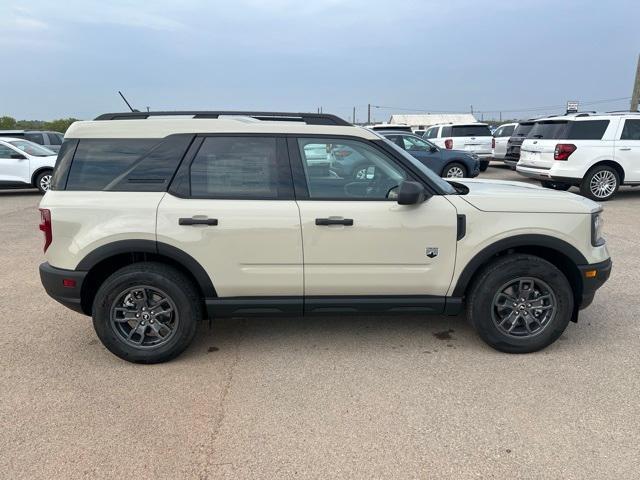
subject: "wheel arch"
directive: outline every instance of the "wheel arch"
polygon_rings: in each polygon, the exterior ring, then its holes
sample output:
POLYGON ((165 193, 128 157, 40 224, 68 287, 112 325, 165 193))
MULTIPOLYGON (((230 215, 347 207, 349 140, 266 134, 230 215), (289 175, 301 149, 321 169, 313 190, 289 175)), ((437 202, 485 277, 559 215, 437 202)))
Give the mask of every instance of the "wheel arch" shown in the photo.
POLYGON ((43 166, 36 169, 31 176, 31 184, 32 186, 36 186, 36 180, 39 174, 45 171, 51 171, 53 174, 53 167, 47 166, 43 166))
MULTIPOLYGON (((620 180, 620 184, 623 184, 625 177, 625 172, 623 167, 617 162, 613 160, 600 160, 593 164, 587 171, 587 173, 593 170, 594 168, 605 165, 610 167, 616 170, 619 176, 620 180)), ((585 174, 585 178, 586 176, 588 174, 585 174)))
POLYGON ((464 268, 457 281, 452 296, 457 297, 464 297, 478 275, 490 262, 499 257, 514 253, 524 253, 536 256, 544 259, 558 267, 567 278, 574 293, 574 311, 573 320, 577 319, 578 308, 583 291, 583 281, 578 265, 588 264, 587 259, 577 248, 563 240, 546 235, 524 234, 500 240, 486 247, 474 256, 464 268))
POLYGON ((210 277, 200 263, 184 251, 170 245, 150 240, 125 240, 114 242, 101 246, 84 257, 77 266, 75 270, 87 272, 81 291, 81 304, 83 312, 90 316, 93 302, 98 289, 104 280, 115 271, 127 265, 147 261, 153 261, 162 263, 172 266, 180 271, 193 281, 202 299, 216 297, 217 294, 210 277))

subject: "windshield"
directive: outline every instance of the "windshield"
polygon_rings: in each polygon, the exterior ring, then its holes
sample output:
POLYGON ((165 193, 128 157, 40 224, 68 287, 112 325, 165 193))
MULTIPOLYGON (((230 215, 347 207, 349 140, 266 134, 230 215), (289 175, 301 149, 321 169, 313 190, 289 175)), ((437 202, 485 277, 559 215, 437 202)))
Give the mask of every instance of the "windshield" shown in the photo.
POLYGON ((25 140, 17 140, 8 142, 14 146, 26 153, 30 155, 40 157, 51 156, 55 156, 56 153, 46 148, 32 142, 25 140))
POLYGON ((516 128, 513 134, 513 136, 524 137, 526 137, 532 128, 534 124, 532 123, 520 123, 516 128))
POLYGON ((447 194, 457 194, 457 190, 449 183, 436 174, 430 169, 404 150, 388 139, 381 136, 384 142, 392 148, 396 152, 406 159, 443 191, 447 194))

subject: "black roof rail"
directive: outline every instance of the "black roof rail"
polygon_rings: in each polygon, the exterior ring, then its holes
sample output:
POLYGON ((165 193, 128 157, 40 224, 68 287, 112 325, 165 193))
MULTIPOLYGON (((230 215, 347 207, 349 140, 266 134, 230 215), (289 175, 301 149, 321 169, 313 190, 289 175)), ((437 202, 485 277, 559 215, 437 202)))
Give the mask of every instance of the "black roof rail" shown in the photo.
POLYGON ((156 111, 152 112, 132 112, 110 113, 100 115, 94 120, 112 120, 145 119, 155 116, 191 116, 195 119, 216 119, 220 116, 242 116, 251 117, 259 120, 303 122, 310 125, 323 125, 352 126, 352 124, 333 114, 315 113, 268 112, 244 111, 156 111))
POLYGON ((612 114, 640 114, 640 111, 624 110, 618 110, 614 111, 609 111, 605 113, 612 114))

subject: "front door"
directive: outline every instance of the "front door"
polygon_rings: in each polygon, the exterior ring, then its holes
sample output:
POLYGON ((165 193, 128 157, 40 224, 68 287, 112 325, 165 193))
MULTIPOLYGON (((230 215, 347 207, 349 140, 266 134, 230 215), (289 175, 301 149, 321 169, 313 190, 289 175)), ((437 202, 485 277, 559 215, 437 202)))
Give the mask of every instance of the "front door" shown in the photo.
POLYGON ((17 150, 15 150, 5 145, 0 144, 0 182, 8 185, 22 183, 29 183, 30 179, 29 174, 29 170, 30 166, 28 158, 17 150))
POLYGON ((161 251, 163 243, 179 248, 198 262, 208 274, 215 289, 216 299, 208 298, 207 303, 211 314, 229 314, 302 313, 303 288, 302 245, 299 213, 293 194, 290 168, 284 139, 267 136, 221 136, 198 138, 188 154, 172 186, 159 205, 157 217, 157 239, 161 251))
POLYGON ((296 177, 304 176, 306 191, 301 196, 296 188, 302 227, 304 262, 305 308, 322 298, 361 297, 433 296, 442 298, 450 287, 456 251, 456 210, 446 197, 437 195, 418 205, 400 205, 393 199, 402 180, 416 180, 404 167, 372 143, 353 139, 327 138, 299 138, 290 140, 290 153, 296 177), (323 143, 353 149, 370 163, 369 174, 361 179, 343 177, 332 171, 324 174, 311 168, 313 162, 305 156, 308 144, 318 145, 323 143), (301 163, 301 172, 296 173, 296 162, 301 163))
POLYGON ((615 145, 615 158, 622 166, 625 172, 625 182, 640 182, 640 119, 625 119, 619 127, 619 131, 615 145))

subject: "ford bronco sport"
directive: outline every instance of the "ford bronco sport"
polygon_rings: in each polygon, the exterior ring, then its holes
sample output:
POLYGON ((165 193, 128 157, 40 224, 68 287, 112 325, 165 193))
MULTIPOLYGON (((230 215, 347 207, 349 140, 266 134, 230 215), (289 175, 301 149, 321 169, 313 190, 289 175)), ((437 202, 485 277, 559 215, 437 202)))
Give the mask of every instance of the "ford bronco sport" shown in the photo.
POLYGON ((445 181, 402 149, 376 133, 327 114, 243 112, 135 112, 102 115, 93 121, 75 122, 67 132, 57 162, 51 188, 40 204, 46 262, 40 266, 41 281, 49 295, 65 306, 92 317, 96 333, 107 349, 125 360, 144 363, 164 362, 180 354, 192 342, 199 319, 226 317, 337 314, 458 314, 463 308, 482 339, 497 350, 520 353, 536 351, 555 341, 608 277, 612 265, 601 231, 601 207, 593 201, 565 192, 518 183, 478 180, 445 181), (318 153, 345 146, 370 160, 366 176, 342 176, 318 153))

